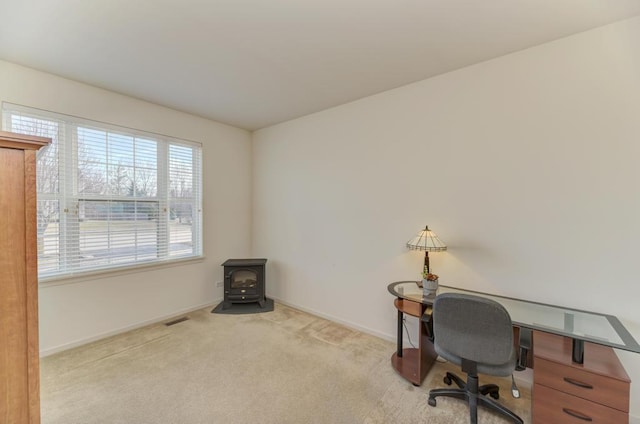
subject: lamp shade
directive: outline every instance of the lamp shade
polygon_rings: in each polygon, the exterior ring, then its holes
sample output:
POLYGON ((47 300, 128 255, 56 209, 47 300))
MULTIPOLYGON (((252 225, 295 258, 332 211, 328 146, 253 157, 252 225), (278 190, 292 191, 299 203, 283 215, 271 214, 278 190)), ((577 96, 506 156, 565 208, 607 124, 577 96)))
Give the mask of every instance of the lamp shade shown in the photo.
POLYGON ((447 246, 439 239, 437 235, 426 226, 425 229, 421 230, 415 237, 407 242, 406 246, 410 249, 414 250, 427 251, 447 251, 447 246))

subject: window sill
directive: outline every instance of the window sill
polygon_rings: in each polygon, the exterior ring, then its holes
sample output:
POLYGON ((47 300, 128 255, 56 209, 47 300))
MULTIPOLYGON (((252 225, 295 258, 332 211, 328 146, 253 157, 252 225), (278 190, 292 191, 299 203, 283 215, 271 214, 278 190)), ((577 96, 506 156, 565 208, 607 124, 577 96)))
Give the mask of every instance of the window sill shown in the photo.
POLYGON ((63 276, 47 277, 39 280, 39 286, 41 289, 54 286, 79 283, 97 279, 110 278, 122 275, 145 272, 155 270, 204 262, 205 256, 199 256, 168 261, 158 262, 141 265, 135 265, 127 267, 107 269, 96 271, 91 271, 79 273, 68 276, 63 276))

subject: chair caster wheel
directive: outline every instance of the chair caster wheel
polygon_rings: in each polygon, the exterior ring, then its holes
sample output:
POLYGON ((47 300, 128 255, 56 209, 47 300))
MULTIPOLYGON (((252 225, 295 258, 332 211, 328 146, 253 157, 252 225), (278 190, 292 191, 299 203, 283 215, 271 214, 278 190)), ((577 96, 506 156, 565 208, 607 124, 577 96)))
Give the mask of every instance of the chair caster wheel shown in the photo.
POLYGON ((491 392, 489 393, 491 397, 492 398, 496 400, 500 399, 498 398, 500 397, 498 392, 491 392))
POLYGON ((443 382, 448 385, 451 385, 452 383, 452 379, 447 376, 446 375, 443 379, 443 382))
POLYGON ((437 406, 436 405, 436 399, 434 398, 429 398, 428 400, 428 404, 433 407, 437 406))

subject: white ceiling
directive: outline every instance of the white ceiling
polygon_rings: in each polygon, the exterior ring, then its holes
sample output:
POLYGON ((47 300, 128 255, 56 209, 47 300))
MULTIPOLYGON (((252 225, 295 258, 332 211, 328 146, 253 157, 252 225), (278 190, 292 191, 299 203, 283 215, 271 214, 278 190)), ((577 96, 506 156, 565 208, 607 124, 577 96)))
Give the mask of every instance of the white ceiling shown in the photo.
POLYGON ((258 129, 472 64, 640 14, 640 0, 0 0, 0 58, 93 85, 250 130, 258 129))

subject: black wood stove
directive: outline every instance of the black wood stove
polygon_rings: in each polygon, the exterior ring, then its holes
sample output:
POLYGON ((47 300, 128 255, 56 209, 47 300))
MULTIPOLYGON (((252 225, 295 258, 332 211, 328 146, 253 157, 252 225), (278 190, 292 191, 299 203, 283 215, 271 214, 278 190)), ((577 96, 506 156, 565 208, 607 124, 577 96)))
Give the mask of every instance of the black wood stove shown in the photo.
POLYGON ((222 264, 224 268, 224 299, 222 309, 227 309, 234 303, 246 303, 257 302, 261 308, 265 307, 266 298, 265 281, 265 265, 268 259, 229 259, 222 264))

